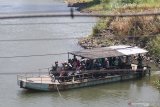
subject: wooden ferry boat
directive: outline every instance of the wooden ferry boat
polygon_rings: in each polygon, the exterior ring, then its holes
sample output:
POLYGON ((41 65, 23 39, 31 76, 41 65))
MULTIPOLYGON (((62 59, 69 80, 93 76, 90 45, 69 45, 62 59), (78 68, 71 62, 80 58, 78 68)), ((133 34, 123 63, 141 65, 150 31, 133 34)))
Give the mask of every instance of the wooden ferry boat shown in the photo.
POLYGON ((17 76, 17 82, 21 89, 22 88, 43 91, 54 91, 65 90, 83 87, 92 86, 100 84, 115 82, 120 81, 133 79, 140 78, 144 77, 147 73, 150 73, 150 67, 146 66, 143 66, 142 62, 142 58, 143 59, 141 55, 147 53, 147 51, 143 49, 136 47, 129 46, 123 45, 119 45, 117 46, 113 46, 100 48, 88 49, 80 51, 73 52, 69 52, 68 55, 68 62, 63 63, 63 65, 61 68, 58 64, 58 62, 56 62, 54 67, 50 68, 46 68, 48 69, 48 73, 44 75, 44 72, 40 72, 43 74, 36 75, 32 74, 26 75, 27 74, 17 76), (137 56, 138 64, 133 64, 131 60, 133 56, 137 56), (69 59, 70 55, 73 55, 74 57, 73 59, 69 59))

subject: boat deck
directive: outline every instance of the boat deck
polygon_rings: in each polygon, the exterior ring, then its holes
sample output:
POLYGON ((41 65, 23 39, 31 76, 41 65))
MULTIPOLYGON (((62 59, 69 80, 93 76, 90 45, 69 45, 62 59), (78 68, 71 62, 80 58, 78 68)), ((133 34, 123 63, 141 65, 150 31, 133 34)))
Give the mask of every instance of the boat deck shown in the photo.
MULTIPOLYGON (((49 84, 62 84, 62 83, 65 84, 72 84, 86 82, 91 81, 96 79, 83 79, 83 81, 79 80, 65 81, 66 82, 59 83, 58 80, 52 81, 52 78, 48 75, 42 75, 40 76, 34 76, 30 77, 24 76, 18 76, 17 79, 25 82, 34 83, 49 84)), ((116 75, 112 76, 107 76, 104 78, 110 78, 119 76, 120 75, 116 75)), ((99 79, 101 79, 100 77, 99 79)), ((98 80, 97 78, 96 80, 98 80)))
POLYGON ((35 77, 26 77, 19 79, 25 82, 29 82, 38 83, 42 83, 50 84, 54 83, 50 80, 52 80, 49 76, 45 75, 41 76, 43 75, 35 77))
MULTIPOLYGON (((37 83, 50 84, 62 84, 60 83, 56 80, 55 82, 51 80, 53 79, 49 76, 47 75, 40 75, 42 76, 39 76, 35 77, 37 76, 33 77, 29 77, 25 76, 27 77, 23 76, 24 77, 20 76, 19 75, 18 80, 25 81, 23 82, 37 83)), ((73 81, 65 82, 63 83, 69 84, 80 83, 80 82, 78 79, 77 81, 73 81)), ((87 83, 87 80, 82 81, 85 82, 86 81, 87 83)))

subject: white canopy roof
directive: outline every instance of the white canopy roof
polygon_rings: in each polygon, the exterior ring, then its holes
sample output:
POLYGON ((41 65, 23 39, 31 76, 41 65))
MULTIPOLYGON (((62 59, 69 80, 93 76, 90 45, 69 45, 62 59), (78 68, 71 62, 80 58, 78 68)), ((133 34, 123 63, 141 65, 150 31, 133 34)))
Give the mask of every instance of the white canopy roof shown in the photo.
POLYGON ((107 48, 114 49, 115 49, 119 52, 125 55, 129 55, 138 54, 149 52, 145 50, 137 47, 135 47, 124 45, 120 45, 116 46, 111 46, 107 48))
POLYGON ((92 59, 100 58, 115 57, 120 56, 131 55, 144 53, 148 52, 146 50, 136 47, 129 46, 125 45, 116 45, 118 46, 113 46, 100 48, 86 49, 81 51, 69 52, 71 54, 82 57, 92 59))

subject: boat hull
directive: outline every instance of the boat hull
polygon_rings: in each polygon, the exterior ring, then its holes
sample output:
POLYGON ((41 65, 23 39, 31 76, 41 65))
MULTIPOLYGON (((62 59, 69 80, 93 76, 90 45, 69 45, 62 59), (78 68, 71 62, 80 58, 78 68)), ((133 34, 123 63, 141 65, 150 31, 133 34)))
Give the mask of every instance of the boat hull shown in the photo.
POLYGON ((100 78, 96 79, 97 78, 91 79, 85 79, 82 81, 74 81, 68 82, 56 83, 58 82, 54 83, 55 82, 51 83, 43 83, 39 82, 39 83, 28 81, 22 80, 18 80, 18 85, 22 88, 34 90, 45 91, 50 91, 65 90, 77 88, 87 87, 90 86, 94 86, 96 85, 109 83, 128 80, 139 78, 145 76, 145 74, 140 74, 136 72, 131 74, 125 75, 120 75, 108 76, 104 78, 100 78))

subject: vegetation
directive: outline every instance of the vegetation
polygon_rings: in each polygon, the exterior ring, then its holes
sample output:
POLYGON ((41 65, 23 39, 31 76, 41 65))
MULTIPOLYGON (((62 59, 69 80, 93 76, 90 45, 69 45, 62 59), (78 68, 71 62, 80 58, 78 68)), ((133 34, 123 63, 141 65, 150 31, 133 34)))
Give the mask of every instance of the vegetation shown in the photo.
POLYGON ((128 5, 133 4, 139 5, 140 6, 155 7, 160 7, 160 3, 159 5, 160 0, 65 0, 72 3, 85 3, 85 6, 81 7, 80 9, 81 11, 88 10, 95 12, 96 11, 100 12, 101 11, 106 11, 111 10, 115 8, 117 8, 128 5))
MULTIPOLYGON (((156 61, 160 61, 160 16, 152 16, 148 17, 142 16, 144 17, 126 17, 106 18, 100 19, 93 28, 93 31, 91 35, 87 38, 85 38, 79 41, 80 45, 85 48, 99 47, 117 44, 131 44, 129 45, 135 44, 141 46, 139 47, 147 48, 148 51, 149 49, 150 56, 156 61)), ((160 0, 67 0, 69 1, 73 1, 80 4, 83 4, 78 6, 78 10, 82 11, 83 12, 92 12, 105 13, 109 14, 110 13, 114 14, 127 13, 148 12, 155 12, 160 11, 160 0)), ((160 78, 156 77, 155 79, 154 77, 154 83, 159 89, 160 87, 160 78)))
POLYGON ((93 34, 91 35, 95 36, 100 33, 102 33, 100 32, 106 29, 104 28, 108 27, 106 25, 106 21, 102 19, 100 20, 99 20, 93 28, 93 34))
MULTIPOLYGON (((103 43, 106 41, 112 42, 116 44, 118 39, 120 44, 121 41, 129 43, 127 39, 126 41, 126 37, 135 38, 135 44, 140 44, 140 46, 147 47, 151 47, 151 44, 150 46, 146 46, 150 40, 145 38, 148 36, 158 35, 160 32, 160 18, 159 16, 155 16, 147 17, 143 16, 145 17, 129 17, 107 18, 100 19, 100 21, 98 21, 96 25, 93 29, 93 33, 92 33, 91 37, 102 37, 103 40, 100 41, 103 43), (104 35, 109 33, 106 32, 112 32, 113 36, 115 36, 115 39, 104 40, 104 37, 109 35, 104 35), (142 44, 139 43, 141 42, 142 44)), ((160 3, 159 5, 160 0, 100 0, 100 2, 99 4, 88 7, 85 8, 87 9, 96 10, 98 5, 98 8, 102 8, 98 11, 101 11, 103 8, 103 12, 107 13, 111 13, 111 12, 116 14, 123 13, 128 13, 145 12, 155 12, 159 10, 160 10, 160 3), (112 10, 110 11, 105 11, 107 10, 112 10)), ((155 55, 155 52, 159 52, 157 51, 155 51, 151 53, 155 55)), ((160 58, 157 54, 156 57, 160 58)), ((133 41, 133 39, 130 40, 133 41)))
POLYGON ((155 55, 152 57, 158 58, 156 59, 160 58, 160 36, 159 38, 160 35, 156 37, 149 42, 148 46, 149 52, 150 50, 151 55, 155 55))
MULTIPOLYGON (((154 17, 142 17, 124 18, 120 18, 110 19, 101 19, 96 25, 93 29, 93 36, 98 35, 96 34, 106 29, 112 29, 114 35, 121 37, 132 36, 144 36, 149 35, 156 34, 160 33, 160 17, 156 17, 152 16, 154 17)), ((160 2, 160 0, 100 0, 100 4, 98 4, 95 6, 87 8, 87 9, 91 9, 94 10, 96 6, 96 10, 97 8, 97 6, 102 9, 108 13, 110 12, 105 10, 110 9, 113 11, 109 11, 116 14, 123 13, 127 13, 144 12, 154 12, 160 9, 160 4, 157 2, 160 2), (103 3, 103 7, 102 5, 103 3)))

